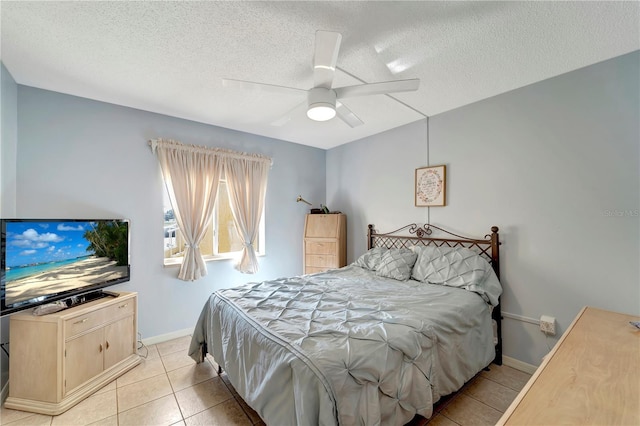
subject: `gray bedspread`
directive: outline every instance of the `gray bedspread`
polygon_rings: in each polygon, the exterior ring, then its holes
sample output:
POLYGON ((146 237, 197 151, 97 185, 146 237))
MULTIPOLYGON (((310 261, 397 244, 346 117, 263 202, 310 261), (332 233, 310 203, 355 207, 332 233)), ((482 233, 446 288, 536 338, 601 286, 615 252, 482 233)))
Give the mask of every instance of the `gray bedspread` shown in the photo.
POLYGON ((401 425, 412 419, 416 413, 430 418, 433 404, 442 396, 455 391, 494 359, 494 350, 490 306, 476 293, 459 288, 384 278, 357 266, 347 267, 316 274, 250 284, 215 292, 206 303, 195 328, 189 353, 199 363, 208 351, 225 371, 240 396, 271 426, 300 425, 401 425))

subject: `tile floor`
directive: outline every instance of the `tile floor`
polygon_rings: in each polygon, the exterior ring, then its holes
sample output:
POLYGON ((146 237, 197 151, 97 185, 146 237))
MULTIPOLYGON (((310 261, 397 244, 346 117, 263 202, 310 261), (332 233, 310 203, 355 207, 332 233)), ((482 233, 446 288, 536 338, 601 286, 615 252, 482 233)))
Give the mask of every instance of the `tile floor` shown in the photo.
MULTIPOLYGON (((224 374, 217 375, 217 364, 210 357, 206 363, 196 364, 187 354, 189 336, 147 347, 147 356, 141 364, 63 414, 56 416, 48 416, 1 408, 0 421, 1 426, 44 425, 50 426, 93 425, 98 426, 155 425, 264 425, 259 416, 239 397, 224 374)), ((461 391, 441 401, 436 407, 436 415, 429 421, 417 416, 410 425, 494 425, 530 376, 510 367, 492 365, 490 371, 484 371, 464 386, 461 391)), ((144 347, 141 354, 146 352, 144 347)))
POLYGON ((483 371, 467 383, 455 394, 443 398, 435 405, 434 414, 429 420, 416 416, 408 425, 412 426, 422 426, 426 424, 430 426, 481 425, 495 425, 523 387, 532 375, 504 365, 500 366, 491 364, 488 370, 483 371))

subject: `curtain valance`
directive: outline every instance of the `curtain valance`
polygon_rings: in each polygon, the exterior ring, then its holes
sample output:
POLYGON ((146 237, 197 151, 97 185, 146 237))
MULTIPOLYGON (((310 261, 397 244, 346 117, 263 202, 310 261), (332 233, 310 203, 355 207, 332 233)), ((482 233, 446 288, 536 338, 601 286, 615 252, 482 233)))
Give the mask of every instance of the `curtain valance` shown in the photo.
POLYGON ((216 155, 224 158, 250 160, 260 162, 266 162, 270 165, 272 165, 272 158, 258 154, 235 151, 223 148, 202 146, 189 144, 185 144, 181 142, 169 139, 163 139, 161 138, 149 140, 148 143, 154 153, 155 153, 158 146, 162 146, 166 149, 179 149, 186 152, 190 152, 216 155))

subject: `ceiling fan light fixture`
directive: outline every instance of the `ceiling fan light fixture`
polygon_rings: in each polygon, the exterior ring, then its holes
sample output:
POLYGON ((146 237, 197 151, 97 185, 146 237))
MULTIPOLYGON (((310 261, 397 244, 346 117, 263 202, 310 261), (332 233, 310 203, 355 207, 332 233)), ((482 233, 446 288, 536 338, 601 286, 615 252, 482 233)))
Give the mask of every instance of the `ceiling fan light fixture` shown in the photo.
POLYGON ((336 95, 334 90, 321 87, 310 89, 308 95, 308 106, 307 115, 311 120, 318 121, 328 121, 336 116, 336 95))
POLYGON ((335 117, 336 113, 334 106, 328 103, 323 103, 319 102, 309 106, 307 113, 308 118, 315 121, 327 121, 335 117))

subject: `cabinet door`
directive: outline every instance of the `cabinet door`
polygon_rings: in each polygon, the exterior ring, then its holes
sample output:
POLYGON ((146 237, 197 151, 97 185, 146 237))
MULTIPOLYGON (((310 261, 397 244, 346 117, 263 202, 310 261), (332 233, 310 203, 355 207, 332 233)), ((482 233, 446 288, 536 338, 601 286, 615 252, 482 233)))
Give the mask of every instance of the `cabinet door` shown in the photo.
POLYGON ((133 316, 129 316, 106 326, 105 331, 104 369, 106 370, 129 356, 135 352, 135 334, 133 320, 133 316))
POLYGON ((40 322, 25 320, 26 315, 18 314, 10 317, 10 344, 11 356, 9 360, 9 393, 10 397, 29 399, 53 403, 57 403, 61 395, 59 376, 60 372, 60 357, 64 348, 58 341, 57 326, 56 322, 40 322))
POLYGON ((103 354, 104 350, 103 339, 103 329, 99 329, 92 332, 74 338, 66 342, 65 349, 65 380, 64 393, 67 394, 78 386, 97 375, 103 371, 103 354))

